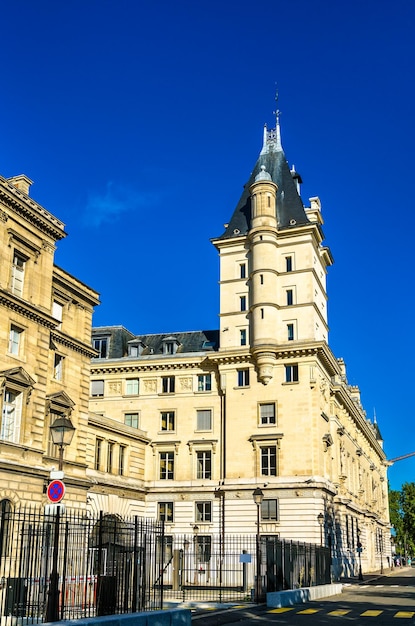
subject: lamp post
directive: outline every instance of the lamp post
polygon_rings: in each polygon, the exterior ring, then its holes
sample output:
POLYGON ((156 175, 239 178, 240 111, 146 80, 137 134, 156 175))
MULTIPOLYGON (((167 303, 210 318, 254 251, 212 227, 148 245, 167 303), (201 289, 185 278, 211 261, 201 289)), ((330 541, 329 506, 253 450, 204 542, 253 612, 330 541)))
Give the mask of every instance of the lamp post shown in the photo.
POLYGON ((383 530, 381 529, 379 529, 379 536, 380 556, 380 574, 382 574, 384 573, 383 564, 383 530))
POLYGON ((323 513, 320 512, 317 517, 318 522, 320 526, 320 545, 323 546, 323 529, 324 517, 323 513))
POLYGON ((197 541, 199 528, 197 524, 193 524, 193 531, 194 553, 194 562, 195 566, 194 577, 194 584, 197 584, 198 580, 197 575, 198 577, 198 539, 197 541))
MULTIPOLYGON (((46 621, 49 622, 59 621, 59 583, 58 560, 60 520, 60 506, 57 505, 55 520, 53 547, 52 570, 51 570, 46 613, 46 621)), ((53 443, 59 447, 59 470, 61 471, 63 467, 63 456, 64 448, 69 445, 72 441, 75 429, 70 419, 64 416, 59 416, 50 427, 53 443)))
POLYGON ((261 562, 260 539, 260 511, 263 499, 263 493, 261 489, 257 487, 252 494, 254 501, 257 506, 257 518, 256 541, 256 574, 255 597, 255 601, 259 604, 261 593, 261 584, 260 580, 261 576, 261 562))
POLYGON ((185 537, 183 544, 184 549, 183 568, 185 571, 186 585, 188 582, 188 559, 187 554, 189 546, 189 541, 185 537))
POLYGON ((64 416, 59 416, 53 423, 50 428, 53 444, 59 446, 59 470, 63 470, 63 453, 65 447, 71 444, 74 435, 75 429, 70 419, 64 416))
POLYGON ((359 563, 358 580, 362 581, 363 580, 362 567, 361 562, 362 544, 360 540, 360 534, 358 531, 357 551, 358 553, 359 563))
POLYGON ((220 552, 219 559, 219 587, 220 585, 219 601, 221 601, 222 591, 223 567, 223 561, 225 549, 224 543, 225 541, 225 491, 219 487, 220 488, 215 489, 214 496, 219 499, 220 540, 219 551, 220 552))

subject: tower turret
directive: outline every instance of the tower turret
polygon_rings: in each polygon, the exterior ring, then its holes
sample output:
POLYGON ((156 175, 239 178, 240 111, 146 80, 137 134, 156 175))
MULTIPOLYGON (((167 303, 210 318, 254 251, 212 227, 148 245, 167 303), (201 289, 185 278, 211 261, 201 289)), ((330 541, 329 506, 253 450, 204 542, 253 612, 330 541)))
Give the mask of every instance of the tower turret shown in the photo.
POLYGON ((275 364, 276 336, 275 330, 278 323, 278 306, 277 302, 278 280, 276 269, 277 245, 277 223, 276 202, 278 187, 272 180, 270 175, 262 164, 261 170, 250 187, 251 199, 251 228, 248 235, 251 251, 250 295, 251 341, 252 352, 257 364, 258 378, 266 385, 272 377, 273 365, 275 364))

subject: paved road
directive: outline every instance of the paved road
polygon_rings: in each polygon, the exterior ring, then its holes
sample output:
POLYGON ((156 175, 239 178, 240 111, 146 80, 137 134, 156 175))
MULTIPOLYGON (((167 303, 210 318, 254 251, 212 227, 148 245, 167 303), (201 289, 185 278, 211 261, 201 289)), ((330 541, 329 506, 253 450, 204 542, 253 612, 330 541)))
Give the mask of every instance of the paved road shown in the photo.
POLYGON ((247 626, 259 626, 259 622, 292 626, 345 626, 373 624, 375 626, 415 625, 415 568, 395 569, 392 573, 381 577, 377 577, 360 584, 348 584, 344 586, 342 594, 288 608, 275 609, 259 606, 236 607, 208 612, 195 612, 192 616, 192 626, 224 626, 238 623, 247 626))

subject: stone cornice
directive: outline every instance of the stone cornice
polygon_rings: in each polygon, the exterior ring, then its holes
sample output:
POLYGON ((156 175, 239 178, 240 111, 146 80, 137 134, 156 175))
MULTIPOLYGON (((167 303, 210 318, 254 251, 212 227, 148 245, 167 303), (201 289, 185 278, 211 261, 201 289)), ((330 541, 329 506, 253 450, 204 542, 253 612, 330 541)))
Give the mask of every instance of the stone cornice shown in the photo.
POLYGON ((25 300, 22 299, 3 289, 0 289, 0 304, 47 328, 52 329, 58 325, 56 321, 51 315, 46 312, 41 312, 39 308, 32 305, 25 300))
POLYGON ((4 178, 0 176, 0 200, 3 204, 33 225, 56 241, 66 237, 64 230, 64 223, 59 220, 45 209, 30 198, 21 192, 4 178))
POLYGON ((187 362, 169 362, 165 361, 156 363, 150 362, 141 363, 137 361, 126 363, 125 360, 117 360, 117 362, 103 362, 103 360, 96 364, 92 360, 91 367, 91 375, 96 375, 120 373, 133 373, 148 372, 152 373, 157 372, 164 372, 180 370, 200 370, 204 357, 197 361, 187 362))
POLYGON ((151 439, 145 436, 144 431, 132 427, 116 421, 107 417, 91 413, 88 415, 88 425, 99 429, 108 431, 112 433, 116 433, 119 435, 140 441, 145 444, 150 444, 151 439))
POLYGON ((386 455, 376 438, 375 435, 365 417, 362 410, 356 404, 353 400, 344 384, 334 384, 332 387, 332 392, 337 401, 341 403, 346 409, 353 420, 357 423, 360 430, 364 434, 371 445, 380 457, 381 462, 386 459, 386 455))
POLYGON ((91 346, 79 341, 72 337, 63 333, 63 332, 57 330, 51 331, 51 338, 53 342, 58 343, 64 346, 89 358, 95 357, 96 352, 91 346))
POLYGON ((58 266, 54 265, 53 272, 53 286, 55 290, 61 289, 64 295, 69 293, 73 297, 73 301, 82 305, 88 304, 91 308, 100 304, 99 297, 97 292, 58 266))

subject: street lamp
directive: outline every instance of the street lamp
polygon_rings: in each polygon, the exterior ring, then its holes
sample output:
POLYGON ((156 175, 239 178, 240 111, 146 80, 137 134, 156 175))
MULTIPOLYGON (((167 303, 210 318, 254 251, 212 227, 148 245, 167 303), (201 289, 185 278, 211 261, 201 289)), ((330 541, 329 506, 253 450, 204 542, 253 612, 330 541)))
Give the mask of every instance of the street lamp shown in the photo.
POLYGON ((214 496, 219 499, 220 540, 219 551, 220 552, 219 559, 219 584, 220 588, 219 595, 219 599, 221 602, 222 592, 223 566, 223 562, 225 549, 224 541, 225 543, 225 491, 219 487, 214 491, 214 496))
MULTIPOLYGON (((49 622, 59 621, 59 583, 58 560, 60 525, 60 506, 57 504, 55 520, 53 547, 52 570, 51 570, 46 613, 46 621, 49 622)), ((59 447, 59 471, 63 470, 63 456, 64 448, 69 445, 72 441, 75 429, 70 419, 64 416, 59 416, 53 423, 50 428, 53 443, 59 447)))
POLYGON ((380 574, 382 574, 384 573, 383 564, 383 529, 379 529, 379 537, 380 557, 380 574))
POLYGON ((320 526, 320 545, 323 546, 323 529, 324 517, 323 513, 320 512, 317 517, 318 522, 320 526))
POLYGON ((59 416, 50 427, 53 444, 59 447, 59 470, 63 470, 63 453, 65 447, 71 444, 74 435, 75 429, 70 419, 64 416, 59 416))
POLYGON ((257 522, 256 545, 256 572, 255 599, 257 603, 259 603, 261 594, 261 585, 260 581, 261 573, 261 564, 260 541, 260 511, 264 495, 261 489, 257 487, 252 494, 254 501, 257 506, 257 522))

